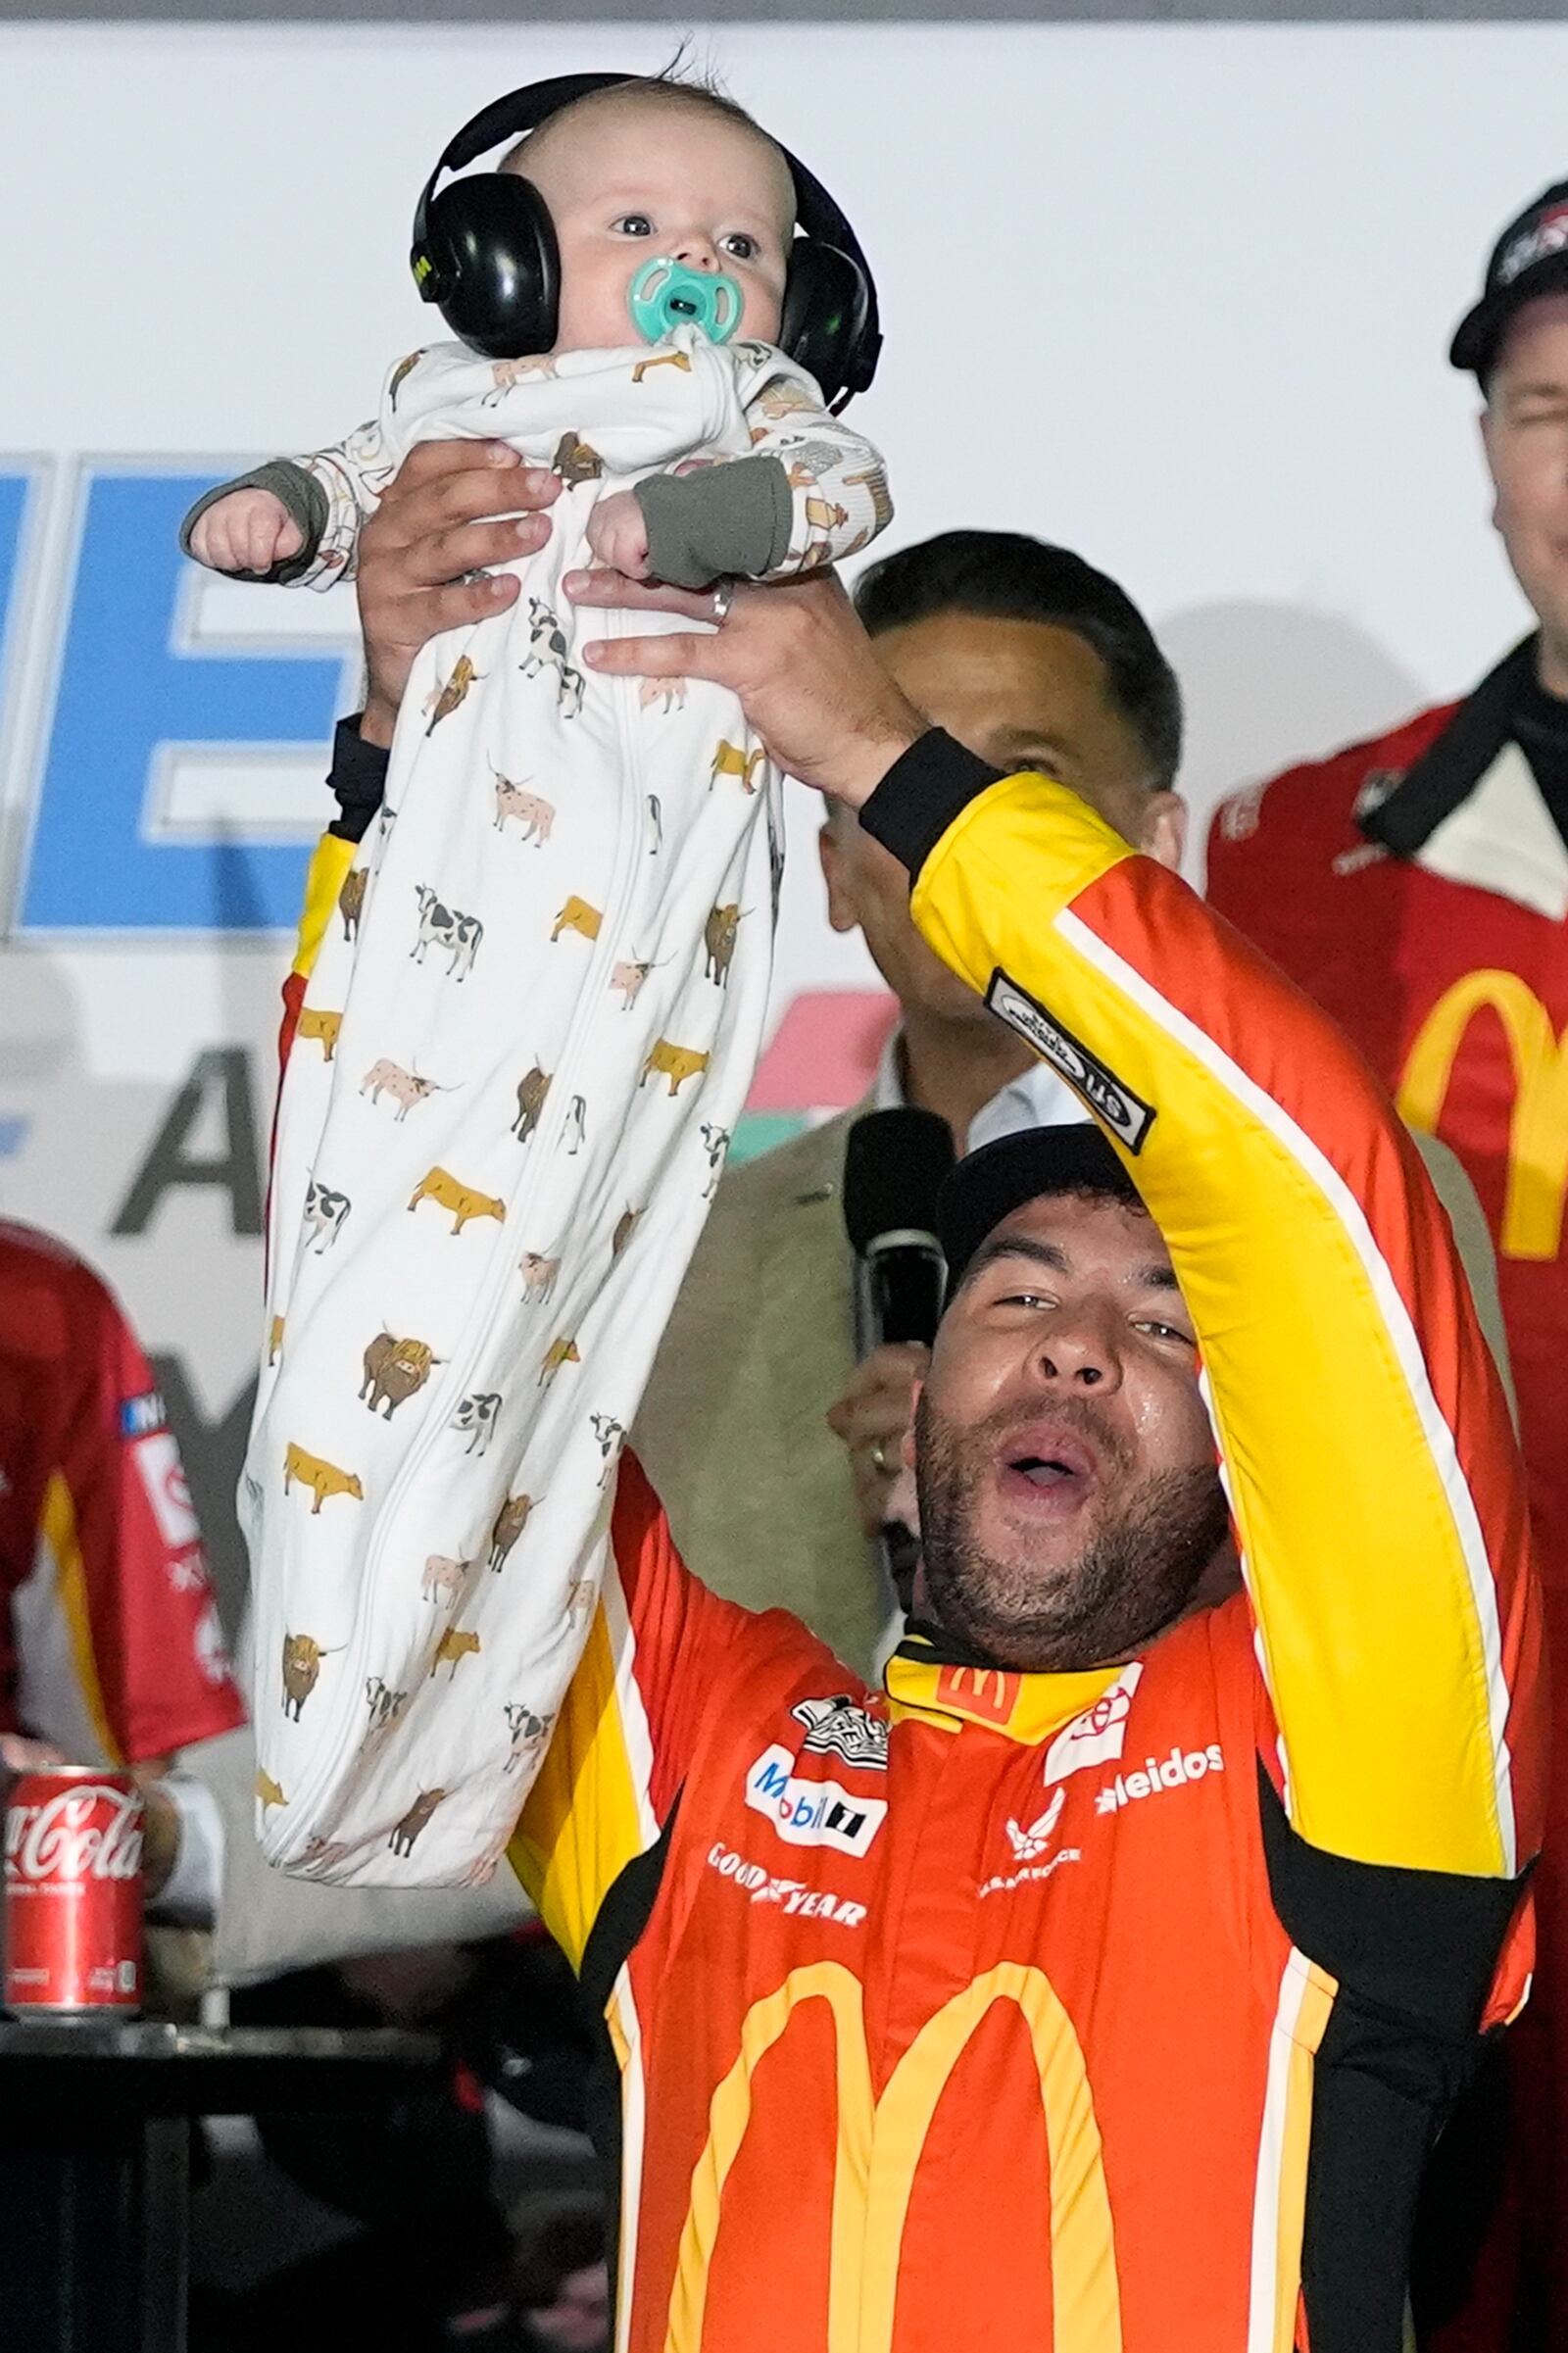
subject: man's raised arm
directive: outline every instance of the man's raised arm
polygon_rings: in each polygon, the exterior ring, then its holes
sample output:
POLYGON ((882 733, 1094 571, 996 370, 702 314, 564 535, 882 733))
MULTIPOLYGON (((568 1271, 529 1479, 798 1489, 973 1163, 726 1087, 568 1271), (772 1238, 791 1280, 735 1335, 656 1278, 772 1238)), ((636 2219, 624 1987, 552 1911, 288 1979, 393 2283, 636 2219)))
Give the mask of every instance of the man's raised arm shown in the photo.
POLYGON ((1356 1860, 1511 1879, 1536 1848, 1540 1826, 1539 1632, 1522 1481, 1504 1397, 1436 1195, 1393 1106, 1344 1036, 1177 878, 1130 851, 1073 793, 1039 776, 999 777, 934 734, 902 758, 862 810, 862 822, 911 867, 915 918, 937 952, 1074 1083, 1120 1150, 1166 1243, 1197 1328, 1268 1682, 1286 1743, 1290 1818, 1311 1844, 1356 1860))
MULTIPOLYGON (((1131 850, 1071 792, 1039 775, 1001 776, 920 720, 878 670, 839 591, 825 584, 740 591, 718 636, 673 635, 589 649, 596 667, 716 676, 737 689, 779 764, 847 802, 911 871, 915 920, 939 954, 1071 1080, 1117 1145, 1165 1240, 1197 1328, 1270 1691, 1285 1740, 1289 1818, 1305 1841, 1355 1861, 1511 1881, 1539 1845, 1544 1749, 1539 1627, 1522 1477, 1504 1397, 1435 1194, 1391 1103, 1344 1036, 1177 878, 1131 850)), ((584 602, 664 604, 668 597, 580 577, 567 588, 584 602)))

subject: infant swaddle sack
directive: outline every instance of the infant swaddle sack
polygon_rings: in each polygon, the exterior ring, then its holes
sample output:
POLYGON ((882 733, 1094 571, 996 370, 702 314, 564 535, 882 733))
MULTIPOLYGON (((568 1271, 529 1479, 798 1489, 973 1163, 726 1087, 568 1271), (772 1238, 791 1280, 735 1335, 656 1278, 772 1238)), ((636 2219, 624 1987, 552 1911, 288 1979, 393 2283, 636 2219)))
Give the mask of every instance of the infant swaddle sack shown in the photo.
POLYGON ((381 817, 362 846, 318 952, 281 1090, 269 1222, 269 1343, 240 1496, 252 1559, 261 1837, 271 1861, 347 1884, 446 1884, 488 1877, 504 1850, 596 1607, 619 1449, 705 1217, 762 1040, 779 861, 778 785, 729 691, 705 682, 615 680, 583 668, 585 640, 688 625, 645 613, 576 613, 559 591, 563 573, 591 563, 583 532, 595 498, 695 457, 748 456, 762 443, 788 466, 795 518, 782 570, 810 569, 871 535, 889 512, 876 453, 823 412, 811 381, 772 349, 679 330, 666 345, 493 363, 442 346, 392 371, 378 423, 345 445, 372 490, 423 437, 498 437, 563 475, 548 546, 523 564, 516 606, 422 649, 399 716, 381 817))

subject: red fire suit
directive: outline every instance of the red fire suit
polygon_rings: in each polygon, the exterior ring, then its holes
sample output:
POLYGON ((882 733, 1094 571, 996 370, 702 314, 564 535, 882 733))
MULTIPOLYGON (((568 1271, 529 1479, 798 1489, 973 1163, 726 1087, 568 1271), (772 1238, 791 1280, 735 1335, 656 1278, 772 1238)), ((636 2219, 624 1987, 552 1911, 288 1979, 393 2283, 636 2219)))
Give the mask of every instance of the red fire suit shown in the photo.
POLYGON ((229 1667, 181 1466, 148 1364, 113 1295, 89 1268, 50 1237, 15 1223, 0 1222, 0 1730, 27 1732, 85 1761, 132 1764, 171 1753, 241 1724, 245 1712, 229 1667))
POLYGON ((1526 2098, 1534 2113, 1527 2196, 1542 2209, 1541 2252, 1553 2272, 1547 2340, 1568 2348, 1568 1259, 1562 1244, 1568 1163, 1568 855, 1509 727, 1523 678, 1534 671, 1534 639, 1515 651, 1463 704, 1427 711, 1387 734, 1234 797, 1217 811, 1208 842, 1209 899, 1339 1021, 1368 1056, 1410 1124, 1444 1138, 1472 1178, 1494 1238, 1554 1667, 1553 1816, 1538 1879, 1541 1961, 1532 2033, 1546 2048, 1532 2055, 1526 2098))

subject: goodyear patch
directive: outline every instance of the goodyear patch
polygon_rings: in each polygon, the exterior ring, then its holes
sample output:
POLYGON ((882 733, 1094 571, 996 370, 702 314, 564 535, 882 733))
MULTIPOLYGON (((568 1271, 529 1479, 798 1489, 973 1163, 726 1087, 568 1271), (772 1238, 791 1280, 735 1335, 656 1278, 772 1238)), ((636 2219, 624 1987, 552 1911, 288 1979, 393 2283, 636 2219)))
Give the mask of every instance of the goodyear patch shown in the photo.
POLYGON ((1155 1115, 1153 1106, 1142 1099, 1039 1004, 1034 997, 998 966, 993 974, 986 1000, 989 1007, 1025 1039, 1042 1058, 1054 1068, 1132 1153, 1139 1153, 1155 1115))

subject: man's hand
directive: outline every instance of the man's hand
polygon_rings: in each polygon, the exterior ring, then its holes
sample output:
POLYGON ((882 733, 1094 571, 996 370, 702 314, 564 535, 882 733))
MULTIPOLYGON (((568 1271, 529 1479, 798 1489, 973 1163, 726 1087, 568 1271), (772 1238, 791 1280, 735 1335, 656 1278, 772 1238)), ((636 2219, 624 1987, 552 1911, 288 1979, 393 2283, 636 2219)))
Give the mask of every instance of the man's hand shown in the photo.
POLYGON ((145 1895, 149 1903, 159 1896, 167 1885, 178 1859, 182 1831, 180 1812, 171 1798, 158 1785, 162 1774, 133 1767, 145 1802, 143 1859, 145 1895))
POLYGON ((586 525, 586 541, 599 565, 640 581, 648 577, 648 536, 641 508, 633 492, 619 492, 595 503, 586 525))
POLYGON ((568 572, 563 586, 576 605, 672 613, 710 626, 699 632, 588 643, 583 657, 599 673, 652 677, 698 677, 725 685, 739 696, 748 720, 779 768, 857 809, 863 804, 898 757, 926 730, 926 723, 882 669, 837 577, 765 585, 737 583, 729 615, 714 629, 714 596, 646 585, 614 572, 568 572))
POLYGON ((560 478, 544 470, 527 468, 508 444, 432 440, 412 450, 361 534, 357 593, 368 673, 361 735, 369 743, 388 747, 413 660, 423 643, 447 629, 470 624, 514 603, 520 587, 515 575, 499 571, 474 580, 466 576, 539 551, 551 528, 542 511, 560 495, 560 478))
POLYGON ((858 1510, 863 1534, 873 1540, 889 1522, 898 1522, 918 1534, 918 1511, 912 1466, 912 1432, 916 1385, 924 1378, 931 1351, 917 1344, 883 1345, 860 1363, 842 1397, 827 1411, 826 1422, 850 1451, 858 1510))

